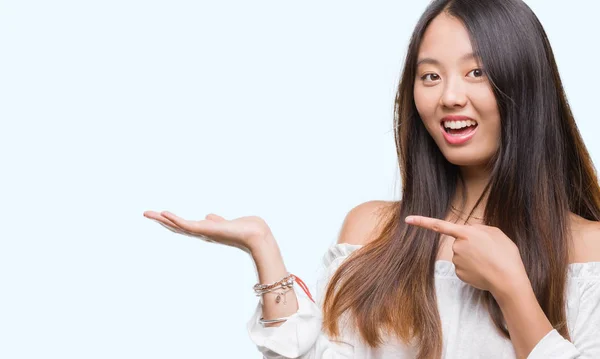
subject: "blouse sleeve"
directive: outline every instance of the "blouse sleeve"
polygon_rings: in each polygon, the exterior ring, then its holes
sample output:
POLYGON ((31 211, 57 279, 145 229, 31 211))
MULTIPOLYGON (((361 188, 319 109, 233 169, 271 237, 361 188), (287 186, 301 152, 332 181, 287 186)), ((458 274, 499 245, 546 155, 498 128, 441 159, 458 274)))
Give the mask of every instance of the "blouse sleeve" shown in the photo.
POLYGON ((570 331, 572 342, 567 340, 559 334, 554 328, 541 339, 528 356, 528 359, 585 359, 600 358, 600 262, 589 262, 587 263, 577 263, 569 270, 569 274, 576 282, 579 293, 578 299, 579 303, 578 309, 572 330, 570 331))
POLYGON ((266 359, 281 359, 290 358, 313 359, 353 358, 354 349, 351 344, 341 341, 331 341, 322 331, 322 306, 324 291, 329 280, 341 263, 348 257, 351 252, 361 246, 346 244, 333 244, 323 258, 323 265, 318 279, 315 299, 316 303, 312 302, 301 289, 294 285, 293 289, 297 297, 299 309, 278 327, 264 327, 258 322, 262 315, 262 305, 259 301, 253 315, 247 324, 247 328, 251 339, 266 359))

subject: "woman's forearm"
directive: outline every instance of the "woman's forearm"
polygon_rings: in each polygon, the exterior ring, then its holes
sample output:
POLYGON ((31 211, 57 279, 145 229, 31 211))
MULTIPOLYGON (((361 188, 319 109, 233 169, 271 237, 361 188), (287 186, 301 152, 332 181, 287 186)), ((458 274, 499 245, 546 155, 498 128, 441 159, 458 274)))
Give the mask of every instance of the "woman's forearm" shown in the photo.
POLYGON ((528 278, 524 278, 519 281, 512 282, 500 291, 493 293, 499 305, 505 319, 515 351, 517 358, 527 358, 529 354, 541 339, 553 329, 553 327, 540 306, 537 300, 528 278))
MULTIPOLYGON (((259 284, 269 284, 278 281, 285 277, 288 273, 284 263, 278 246, 274 238, 268 238, 259 246, 252 249, 251 254, 257 271, 259 284)), ((294 290, 290 290, 285 293, 285 305, 283 299, 276 303, 277 294, 280 290, 262 294, 262 310, 264 319, 275 319, 290 316, 298 311, 298 307, 297 298, 294 290)), ((284 322, 265 324, 265 326, 280 326, 284 322)), ((295 282, 294 286, 298 285, 295 282)))

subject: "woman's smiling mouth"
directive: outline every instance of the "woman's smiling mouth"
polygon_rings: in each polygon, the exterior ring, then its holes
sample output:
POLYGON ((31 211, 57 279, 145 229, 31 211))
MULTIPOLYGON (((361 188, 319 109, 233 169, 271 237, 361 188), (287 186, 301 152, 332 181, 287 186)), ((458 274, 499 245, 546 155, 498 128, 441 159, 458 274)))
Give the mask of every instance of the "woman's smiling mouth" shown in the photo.
POLYGON ((478 125, 476 121, 466 116, 447 116, 442 119, 440 125, 443 136, 448 143, 454 145, 459 145, 465 143, 475 135, 478 125))

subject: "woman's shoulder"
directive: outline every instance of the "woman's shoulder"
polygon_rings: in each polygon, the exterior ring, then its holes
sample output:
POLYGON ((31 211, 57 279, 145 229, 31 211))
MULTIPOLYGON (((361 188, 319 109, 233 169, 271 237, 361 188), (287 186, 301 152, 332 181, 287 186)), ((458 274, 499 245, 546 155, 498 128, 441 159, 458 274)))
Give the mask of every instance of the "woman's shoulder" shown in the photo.
POLYGON ((394 210, 398 208, 400 201, 371 200, 360 204, 352 208, 347 214, 344 220, 338 237, 337 244, 364 245, 379 237, 387 221, 394 212, 394 210))
POLYGON ((588 220, 574 214, 571 214, 571 230, 573 241, 570 262, 573 263, 577 263, 600 262, 600 222, 588 220))
POLYGON ((336 243, 330 246, 324 256, 323 261, 326 267, 330 267, 332 264, 341 262, 353 252, 374 240, 378 238, 390 217, 399 204, 399 201, 372 200, 357 205, 350 210, 346 215, 340 230, 336 243))

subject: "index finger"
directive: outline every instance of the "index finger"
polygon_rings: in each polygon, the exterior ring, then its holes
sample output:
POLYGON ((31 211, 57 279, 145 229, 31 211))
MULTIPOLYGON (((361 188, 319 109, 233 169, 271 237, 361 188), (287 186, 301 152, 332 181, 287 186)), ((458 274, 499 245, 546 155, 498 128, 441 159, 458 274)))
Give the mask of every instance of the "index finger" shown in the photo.
POLYGON ((466 238, 466 234, 467 228, 466 226, 438 219, 424 216, 411 215, 405 218, 405 222, 408 224, 415 225, 423 228, 428 229, 445 234, 449 235, 456 238, 466 238))

